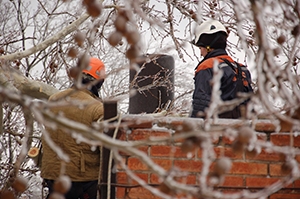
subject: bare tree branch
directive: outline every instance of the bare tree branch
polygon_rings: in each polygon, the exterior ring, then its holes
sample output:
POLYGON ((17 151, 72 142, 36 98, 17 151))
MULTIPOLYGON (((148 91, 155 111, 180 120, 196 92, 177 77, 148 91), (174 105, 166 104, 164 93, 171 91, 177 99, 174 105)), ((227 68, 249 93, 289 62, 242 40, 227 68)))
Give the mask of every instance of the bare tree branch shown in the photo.
POLYGON ((23 58, 35 53, 39 51, 41 51, 45 49, 49 46, 63 38, 78 28, 78 26, 84 22, 85 20, 89 18, 89 15, 88 14, 84 14, 81 16, 75 21, 60 31, 52 37, 33 47, 24 51, 20 52, 18 52, 7 55, 0 56, 0 60, 5 60, 10 61, 23 58))
POLYGON ((0 84, 7 88, 16 93, 20 93, 39 99, 47 99, 53 94, 58 91, 57 89, 52 86, 39 81, 35 81, 26 77, 15 70, 7 68, 6 69, 0 68, 0 84))

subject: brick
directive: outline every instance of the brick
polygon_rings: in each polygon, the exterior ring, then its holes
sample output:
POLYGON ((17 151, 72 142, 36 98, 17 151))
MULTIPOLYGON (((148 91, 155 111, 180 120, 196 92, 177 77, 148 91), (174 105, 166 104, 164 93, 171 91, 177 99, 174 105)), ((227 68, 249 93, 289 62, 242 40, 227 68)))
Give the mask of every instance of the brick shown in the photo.
POLYGON ((294 187, 296 188, 300 188, 300 179, 296 180, 294 182, 294 187))
MULTIPOLYGON (((196 183, 196 176, 194 175, 188 175, 184 177, 177 177, 176 179, 177 181, 182 183, 185 184, 195 185, 196 183)), ((159 177, 155 174, 150 174, 150 183, 153 184, 159 184, 161 183, 163 179, 159 179, 159 177)))
POLYGON ((142 187, 136 187, 128 189, 127 188, 127 193, 124 198, 137 199, 162 199, 159 197, 154 195, 148 190, 142 187))
POLYGON ((172 166, 172 161, 169 159, 152 159, 154 163, 160 166, 166 170, 170 170, 172 166))
MULTIPOLYGON (((149 146, 143 146, 136 148, 138 149, 146 154, 148 154, 148 152, 149 146)), ((120 155, 124 156, 128 156, 128 154, 122 151, 119 151, 120 155)))
POLYGON ((258 188, 263 188, 272 184, 278 181, 280 179, 276 178, 260 177, 247 177, 246 180, 246 186, 250 188, 252 187, 253 189, 253 187, 258 188))
POLYGON ((139 160, 138 158, 137 158, 132 157, 128 158, 128 168, 132 170, 138 171, 139 170, 148 170, 148 169, 147 165, 146 165, 139 160))
POLYGON ((120 131, 118 139, 123 141, 127 141, 127 137, 126 132, 122 130, 123 131, 120 131))
MULTIPOLYGON (((291 139, 290 137, 290 133, 274 133, 270 135, 270 140, 274 145, 281 146, 290 146, 291 139)), ((296 147, 300 147, 300 136, 293 136, 292 138, 293 140, 293 144, 294 142, 293 146, 296 147)))
POLYGON ((202 162, 200 161, 195 160, 191 159, 189 160, 174 160, 174 166, 178 167, 179 168, 184 171, 195 172, 200 173, 201 171, 202 166, 202 162))
POLYGON ((254 157, 252 157, 246 154, 246 159, 255 160, 266 161, 271 162, 275 162, 282 161, 282 158, 280 154, 272 152, 273 153, 269 153, 267 152, 263 149, 261 152, 261 153, 254 157))
POLYGON ((286 176, 289 174, 282 172, 282 171, 281 167, 283 163, 279 164, 270 164, 269 167, 270 176, 286 176))
POLYGON ((165 138, 172 137, 172 133, 171 132, 166 130, 167 131, 153 130, 152 130, 150 134, 150 138, 165 138))
POLYGON ((170 156, 171 151, 173 148, 172 146, 168 146, 161 145, 157 146, 151 146, 150 152, 150 156, 166 157, 170 156))
POLYGON ((237 174, 260 175, 267 175, 267 164, 258 163, 244 162, 233 162, 232 165, 232 167, 230 171, 230 174, 237 174))
POLYGON ((153 184, 158 184, 162 182, 162 178, 161 180, 156 174, 150 174, 150 183, 153 184))
POLYGON ((196 183, 196 176, 194 175, 189 175, 185 177, 181 177, 177 179, 178 181, 184 184, 195 185, 196 183))
POLYGON ((217 158, 222 157, 220 156, 225 156, 231 159, 243 159, 243 155, 241 154, 234 153, 231 147, 224 147, 218 146, 220 147, 214 147, 214 150, 217 156, 217 158), (225 155, 222 155, 223 154, 225 155))
POLYGON ((124 199, 125 197, 125 188, 119 187, 117 187, 116 190, 116 199, 124 199))
POLYGON ((269 170, 270 176, 281 176, 283 175, 281 171, 281 165, 283 164, 270 164, 269 166, 269 170))
POLYGON ((118 172, 116 175, 116 179, 118 184, 119 183, 123 184, 128 183, 127 174, 124 172, 118 172))
POLYGON ((273 194, 268 198, 273 199, 299 199, 300 197, 300 193, 294 193, 296 194, 291 193, 287 193, 283 194, 284 193, 280 194, 273 194))
POLYGON ((202 149, 200 147, 197 151, 197 156, 198 158, 202 158, 202 149))
MULTIPOLYGON (((243 157, 242 153, 234 153, 234 152, 231 147, 216 146, 215 148, 214 146, 214 150, 216 154, 216 155, 218 158, 222 156, 223 156, 222 153, 224 152, 224 157, 225 156, 228 157, 232 159, 243 159, 243 157), (221 150, 225 150, 223 151, 221 150)), ((197 157, 200 158, 202 158, 202 149, 198 149, 197 153, 197 157)))
MULTIPOLYGON (((222 140, 225 145, 232 145, 235 140, 233 140, 227 137, 223 137, 222 140)), ((260 140, 267 141, 267 135, 264 133, 256 133, 257 139, 260 140)))
MULTIPOLYGON (((118 172, 116 178, 118 184, 135 185, 139 184, 134 180, 129 177, 125 172, 118 172)), ((145 173, 141 173, 135 172, 134 174, 139 177, 139 178, 145 182, 148 182, 148 178, 149 174, 145 173)))
MULTIPOLYGON (((124 164, 127 162, 128 158, 129 157, 121 157, 123 158, 122 161, 124 164)), ((117 170, 121 171, 120 170, 122 171, 123 169, 120 164, 117 164, 117 170)))
POLYGON ((144 140, 148 139, 151 133, 151 131, 149 130, 139 129, 135 129, 137 130, 132 130, 130 134, 127 135, 128 139, 128 140, 132 141, 139 140, 144 140))
MULTIPOLYGON (((159 146, 151 146, 150 153, 151 156, 160 157, 179 157, 186 158, 187 156, 187 154, 182 152, 180 147, 178 146, 169 146, 161 145, 159 146)), ((195 154, 193 153, 192 157, 194 157, 195 154)))
POLYGON ((138 147, 138 151, 139 150, 145 153, 145 154, 149 154, 148 153, 149 146, 140 146, 142 147, 138 147))
POLYGON ((235 187, 243 187, 244 185, 244 178, 240 176, 225 176, 225 178, 224 183, 220 186, 235 187))

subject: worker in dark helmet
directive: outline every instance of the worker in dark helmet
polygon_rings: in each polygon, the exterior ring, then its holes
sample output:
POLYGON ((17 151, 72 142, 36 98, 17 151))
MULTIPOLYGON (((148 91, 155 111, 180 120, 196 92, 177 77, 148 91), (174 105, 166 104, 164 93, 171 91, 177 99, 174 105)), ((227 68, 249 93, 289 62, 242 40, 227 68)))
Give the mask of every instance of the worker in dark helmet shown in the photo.
MULTIPOLYGON (((200 62, 195 69, 194 81, 195 87, 193 95, 193 101, 192 103, 193 107, 191 117, 200 117, 205 118, 206 114, 205 113, 206 108, 210 106, 212 91, 212 86, 211 81, 213 77, 213 68, 214 64, 218 64, 218 68, 223 70, 223 75, 220 81, 221 100, 226 101, 231 100, 237 97, 237 92, 253 92, 251 85, 251 76, 249 70, 244 66, 235 62, 226 52, 227 39, 228 35, 227 31, 223 24, 216 20, 207 20, 195 28, 195 38, 192 42, 192 44, 200 48, 201 56, 205 57, 200 62)), ((232 110, 219 114, 219 118, 237 118, 241 117, 240 105, 232 110)))
MULTIPOLYGON (((69 162, 64 162, 60 159, 55 151, 49 146, 47 141, 44 135, 42 140, 43 152, 41 170, 41 176, 43 177, 45 184, 49 189, 49 193, 47 198, 49 198, 51 194, 62 194, 54 188, 55 181, 62 176, 68 176, 72 183, 70 190, 63 196, 67 199, 96 199, 97 195, 97 189, 100 161, 100 152, 99 148, 92 151, 91 146, 85 143, 79 143, 73 138, 71 134, 58 126, 53 128, 45 127, 51 139, 69 158, 69 162)), ((50 110, 53 114, 65 117, 70 120, 89 126, 103 117, 103 104, 99 98, 99 94, 98 93, 104 81, 105 71, 105 67, 102 61, 96 58, 90 58, 89 65, 82 72, 82 82, 84 89, 80 89, 73 87, 54 94, 48 99, 52 103, 57 102, 57 106, 50 107, 50 110)))

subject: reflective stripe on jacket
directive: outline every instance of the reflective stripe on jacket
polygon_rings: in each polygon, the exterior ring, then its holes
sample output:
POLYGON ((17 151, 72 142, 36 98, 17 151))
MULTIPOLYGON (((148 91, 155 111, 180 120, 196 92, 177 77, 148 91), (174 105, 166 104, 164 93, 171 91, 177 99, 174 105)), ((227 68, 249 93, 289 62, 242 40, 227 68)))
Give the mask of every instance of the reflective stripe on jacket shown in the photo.
MULTIPOLYGON (((216 49, 206 55, 202 61, 198 65, 195 70, 195 74, 194 81, 195 87, 193 95, 193 103, 192 101, 193 108, 192 112, 191 117, 197 117, 198 112, 204 112, 209 105, 211 100, 212 88, 211 81, 213 77, 213 66, 216 60, 219 64, 225 61, 221 59, 226 59, 232 63, 234 63, 233 59, 227 55, 226 51, 221 49, 216 49)), ((236 94, 235 89, 236 85, 236 81, 234 81, 235 77, 235 73, 233 69, 227 65, 222 66, 224 67, 220 67, 223 71, 223 75, 221 79, 220 92, 221 90, 221 100, 226 101, 234 99, 236 94)), ((246 76, 247 82, 248 80, 248 85, 244 88, 244 92, 252 92, 251 81, 251 77, 250 73, 244 65, 241 68, 246 76)))
MULTIPOLYGON (((50 128, 46 128, 54 143, 61 148, 63 152, 69 156, 70 160, 66 165, 65 174, 69 176, 72 181, 89 181, 98 179, 100 160, 100 153, 99 148, 93 151, 91 146, 85 143, 79 143, 69 134, 60 128, 54 129, 50 128)), ((71 88, 52 95, 49 99, 49 101, 56 101, 58 102, 57 106, 51 108, 51 110, 54 114, 61 115, 71 120, 90 126, 99 119, 103 117, 103 104, 99 100, 98 101, 90 91, 86 90, 75 90, 71 88)), ((61 165, 62 164, 56 153, 49 147, 44 139, 42 140, 43 148, 43 153, 41 171, 41 176, 45 179, 55 180, 60 175, 61 165)))

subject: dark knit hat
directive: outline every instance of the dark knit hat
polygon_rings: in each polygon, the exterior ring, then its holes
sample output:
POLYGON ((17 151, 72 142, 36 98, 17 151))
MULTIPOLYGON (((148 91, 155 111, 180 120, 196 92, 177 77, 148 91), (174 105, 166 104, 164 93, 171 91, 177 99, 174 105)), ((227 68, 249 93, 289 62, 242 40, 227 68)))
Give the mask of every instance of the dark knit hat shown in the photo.
POLYGON ((98 80, 92 76, 88 74, 84 73, 82 73, 82 84, 91 84, 89 88, 88 86, 88 90, 89 90, 95 95, 98 97, 99 97, 99 92, 101 88, 103 83, 104 83, 104 79, 98 79, 98 80), (92 83, 95 82, 95 81, 97 80, 97 82, 96 83, 92 83))
POLYGON ((227 44, 227 36, 225 32, 217 32, 213 34, 202 34, 199 39, 197 43, 198 46, 207 47, 215 49, 225 49, 227 44))

